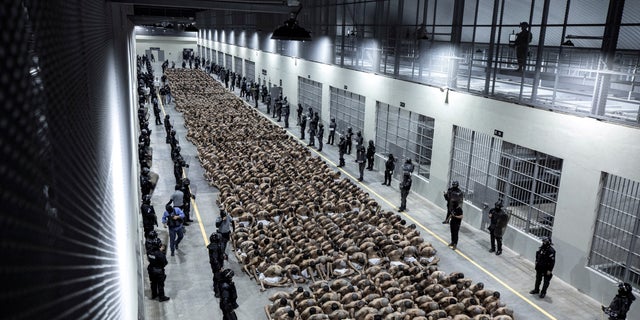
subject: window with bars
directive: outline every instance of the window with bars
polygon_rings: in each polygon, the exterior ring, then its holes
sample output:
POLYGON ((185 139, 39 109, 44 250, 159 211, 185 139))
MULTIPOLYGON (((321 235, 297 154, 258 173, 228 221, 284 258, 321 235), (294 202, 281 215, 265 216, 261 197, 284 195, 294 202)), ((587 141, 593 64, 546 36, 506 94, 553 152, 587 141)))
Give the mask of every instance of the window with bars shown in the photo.
MULTIPOLYGON (((408 111, 382 102, 377 102, 376 131, 376 149, 378 153, 393 154, 400 164, 404 162, 404 159, 411 158, 416 167, 414 172, 423 177, 429 179, 430 173, 431 158, 433 145, 433 136, 435 119, 413 112, 408 111)), ((393 172, 398 173, 399 169, 393 172)))
MULTIPOLYGON (((309 108, 311 107, 313 111, 318 113, 321 120, 322 118, 322 83, 301 77, 298 77, 298 101, 303 105, 304 114, 307 114, 309 108)), ((297 109, 297 105, 295 108, 297 109)))
POLYGON ((219 50, 217 57, 218 55, 217 63, 218 65, 223 66, 224 66, 224 53, 220 51, 219 50))
POLYGON ((620 281, 627 282, 636 288, 640 288, 640 182, 635 181, 607 173, 603 173, 599 207, 588 265, 593 268, 610 276, 620 281))
MULTIPOLYGON (((243 74, 244 76, 243 66, 242 61, 243 63, 243 59, 240 57, 234 57, 234 67, 233 71, 237 73, 238 74, 243 74)), ((247 79, 249 79, 248 77, 247 79)))
MULTIPOLYGON (((346 133, 348 127, 352 128, 354 135, 359 131, 363 132, 365 107, 365 97, 348 91, 332 87, 330 87, 331 96, 330 103, 330 117, 336 119, 337 131, 342 134, 346 133)), ((365 136, 365 142, 367 139, 365 136)))
POLYGON ((233 56, 229 54, 225 54, 225 69, 228 71, 232 70, 233 56))
POLYGON ((462 127, 454 126, 454 139, 450 170, 450 181, 458 181, 461 189, 465 192, 465 199, 480 207, 485 203, 493 204, 497 199, 502 199, 507 210, 511 216, 509 224, 525 232, 538 237, 551 235, 553 226, 563 160, 559 158, 534 150, 504 141, 493 136, 462 127))
POLYGON ((255 81, 257 80, 255 76, 255 62, 253 62, 248 60, 244 60, 245 64, 244 67, 244 71, 248 80, 255 81))

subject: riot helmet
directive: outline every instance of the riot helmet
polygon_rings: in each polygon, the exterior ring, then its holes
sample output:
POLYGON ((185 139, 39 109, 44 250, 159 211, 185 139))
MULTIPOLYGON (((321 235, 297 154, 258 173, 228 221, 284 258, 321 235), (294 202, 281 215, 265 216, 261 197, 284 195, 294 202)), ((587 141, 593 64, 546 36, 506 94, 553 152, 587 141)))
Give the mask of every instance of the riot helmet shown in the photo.
POLYGON ((152 250, 158 250, 162 246, 162 242, 159 238, 155 237, 151 242, 151 246, 150 246, 152 250))
POLYGON ((543 236, 541 240, 542 240, 542 245, 544 246, 548 246, 552 244, 551 238, 547 236, 543 236))
POLYGON ((211 243, 218 243, 220 239, 220 237, 218 233, 216 232, 214 233, 212 233, 209 239, 211 243))
POLYGON ((229 280, 229 281, 233 278, 235 274, 233 270, 230 269, 226 269, 222 271, 222 277, 225 279, 229 280))
POLYGON ((499 209, 501 209, 503 206, 503 201, 504 200, 500 199, 495 203, 495 207, 499 209))
POLYGON ((147 238, 152 239, 156 239, 157 237, 157 232, 154 230, 152 230, 147 233, 147 238))
POLYGON ((456 188, 459 187, 459 182, 457 181, 453 181, 452 183, 452 187, 456 188))
POLYGON ((143 196, 142 200, 144 204, 150 204, 151 199, 151 195, 147 195, 149 194, 143 196))

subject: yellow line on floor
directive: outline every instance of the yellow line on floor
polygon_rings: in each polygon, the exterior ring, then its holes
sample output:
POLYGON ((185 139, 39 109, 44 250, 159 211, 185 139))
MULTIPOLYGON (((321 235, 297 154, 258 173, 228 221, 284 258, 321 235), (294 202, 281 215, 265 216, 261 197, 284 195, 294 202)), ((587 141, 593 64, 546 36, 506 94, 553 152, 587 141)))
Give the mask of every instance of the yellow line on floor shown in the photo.
MULTIPOLYGON (((197 218, 200 231, 204 241, 205 245, 206 247, 209 243, 207 234, 197 205, 194 199, 190 199, 192 206, 197 218)), ((162 111, 164 117, 166 115, 166 111, 162 100, 158 95, 159 104, 162 111)), ((187 178, 186 177, 186 175, 183 171, 183 177, 187 178)))

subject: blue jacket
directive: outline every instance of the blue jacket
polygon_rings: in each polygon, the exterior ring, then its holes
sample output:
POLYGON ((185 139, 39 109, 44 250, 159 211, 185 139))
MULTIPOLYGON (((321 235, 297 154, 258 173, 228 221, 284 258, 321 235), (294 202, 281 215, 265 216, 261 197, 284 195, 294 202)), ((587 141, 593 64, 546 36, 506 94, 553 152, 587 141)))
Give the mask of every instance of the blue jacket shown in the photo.
POLYGON ((174 207, 173 214, 177 215, 181 218, 179 219, 173 220, 173 223, 170 223, 170 218, 172 214, 166 211, 164 213, 162 219, 162 223, 164 224, 168 224, 169 227, 173 229, 182 227, 183 221, 185 217, 184 213, 180 208, 174 207))

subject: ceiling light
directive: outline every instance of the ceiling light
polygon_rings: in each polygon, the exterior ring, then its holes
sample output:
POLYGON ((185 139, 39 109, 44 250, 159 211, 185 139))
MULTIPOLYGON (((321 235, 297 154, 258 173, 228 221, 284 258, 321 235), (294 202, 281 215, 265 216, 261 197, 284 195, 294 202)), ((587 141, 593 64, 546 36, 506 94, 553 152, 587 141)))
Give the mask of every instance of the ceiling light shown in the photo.
POLYGON ((298 25, 297 17, 302 8, 301 5, 297 12, 291 14, 292 16, 291 18, 285 21, 283 25, 275 29, 272 34, 271 39, 277 40, 300 41, 311 41, 312 39, 309 31, 306 30, 298 25))

